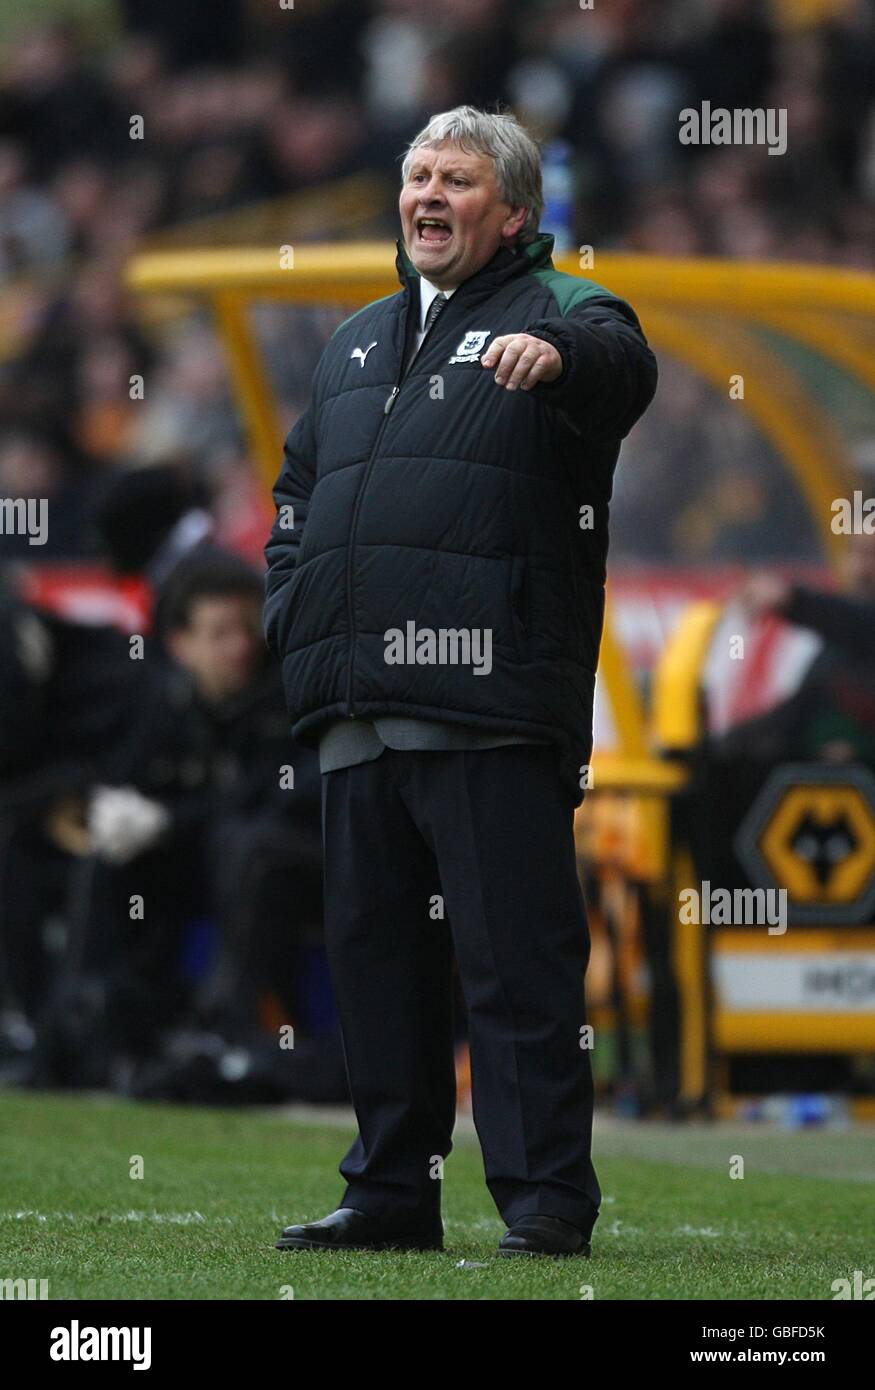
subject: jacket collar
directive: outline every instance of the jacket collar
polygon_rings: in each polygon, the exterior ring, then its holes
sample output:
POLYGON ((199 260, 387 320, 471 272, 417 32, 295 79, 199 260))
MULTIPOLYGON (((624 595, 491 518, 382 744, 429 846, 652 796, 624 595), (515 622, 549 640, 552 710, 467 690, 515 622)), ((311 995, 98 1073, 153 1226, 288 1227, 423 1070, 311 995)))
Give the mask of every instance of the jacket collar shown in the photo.
MULTIPOLYGON (((462 291, 475 282, 479 291, 491 292, 518 275, 544 268, 553 269, 552 254, 554 239, 552 234, 538 233, 536 239, 516 253, 502 246, 485 266, 458 287, 462 291)), ((414 288, 419 289, 420 276, 408 255, 402 239, 397 239, 396 244, 396 267, 401 285, 412 293, 414 288)))

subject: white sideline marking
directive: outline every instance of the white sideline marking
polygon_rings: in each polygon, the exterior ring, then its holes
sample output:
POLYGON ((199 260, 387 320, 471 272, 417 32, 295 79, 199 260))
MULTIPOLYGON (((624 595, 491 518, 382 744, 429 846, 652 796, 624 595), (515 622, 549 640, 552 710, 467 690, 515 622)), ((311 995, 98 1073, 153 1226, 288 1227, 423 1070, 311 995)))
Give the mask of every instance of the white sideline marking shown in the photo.
MULTIPOLYGON (((12 1212, 0 1212, 0 1220, 21 1220, 34 1219, 42 1223, 61 1221, 76 1224, 86 1224, 105 1220, 118 1223, 141 1223, 189 1225, 207 1222, 207 1217, 196 1211, 176 1213, 142 1212, 133 1210, 122 1213, 111 1213, 99 1212, 91 1214, 68 1212, 51 1212, 45 1213, 34 1210, 21 1210, 12 1212)), ((231 1224, 232 1219, 227 1217, 210 1218, 210 1224, 231 1224)))

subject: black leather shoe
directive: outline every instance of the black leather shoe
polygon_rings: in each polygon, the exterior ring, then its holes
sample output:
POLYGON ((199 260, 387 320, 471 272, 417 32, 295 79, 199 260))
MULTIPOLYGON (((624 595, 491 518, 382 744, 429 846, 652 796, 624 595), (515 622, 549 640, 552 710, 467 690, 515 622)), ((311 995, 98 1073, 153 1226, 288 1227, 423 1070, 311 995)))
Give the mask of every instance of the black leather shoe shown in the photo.
POLYGON ((443 1233, 441 1225, 431 1232, 417 1232, 387 1218, 370 1216, 354 1209, 344 1207, 317 1221, 285 1228, 276 1244, 278 1250, 356 1249, 361 1250, 443 1250, 443 1233))
POLYGON ((500 1256, 565 1256, 576 1255, 588 1257, 592 1254, 590 1240, 576 1227, 562 1219, 540 1214, 533 1214, 521 1218, 505 1234, 499 1244, 498 1251, 500 1256))

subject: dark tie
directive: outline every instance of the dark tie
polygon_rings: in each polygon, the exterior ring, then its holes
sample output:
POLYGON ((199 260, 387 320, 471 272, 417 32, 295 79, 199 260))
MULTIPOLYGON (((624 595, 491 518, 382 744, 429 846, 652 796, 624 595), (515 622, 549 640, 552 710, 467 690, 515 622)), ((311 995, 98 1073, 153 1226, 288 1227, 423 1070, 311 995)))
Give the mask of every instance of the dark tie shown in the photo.
POLYGON ((448 301, 448 296, 443 293, 439 293, 432 301, 428 310, 424 326, 424 334, 427 334, 441 310, 445 306, 448 301))
MULTIPOLYGON (((440 292, 432 301, 427 312, 424 329, 424 336, 427 334, 442 309, 448 301, 448 296, 440 292)), ((418 350, 415 346, 415 338, 409 338, 409 345, 405 357, 405 363, 402 375, 402 379, 406 374, 418 350)))

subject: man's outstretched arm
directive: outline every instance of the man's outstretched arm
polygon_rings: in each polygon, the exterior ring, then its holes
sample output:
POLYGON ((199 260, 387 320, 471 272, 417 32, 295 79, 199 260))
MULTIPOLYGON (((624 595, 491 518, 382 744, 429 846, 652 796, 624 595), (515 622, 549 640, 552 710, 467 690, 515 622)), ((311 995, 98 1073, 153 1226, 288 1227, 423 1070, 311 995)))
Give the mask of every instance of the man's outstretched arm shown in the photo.
POLYGON ((526 333, 553 344, 562 358, 562 371, 556 379, 534 385, 532 395, 555 406, 577 431, 600 440, 624 438, 652 401, 658 380, 658 365, 632 308, 623 300, 607 296, 583 300, 564 314, 536 320, 525 329, 526 333))

